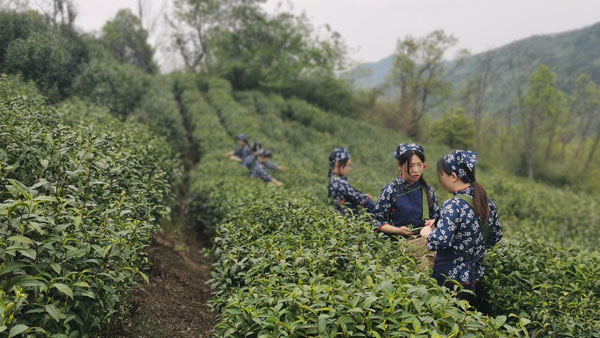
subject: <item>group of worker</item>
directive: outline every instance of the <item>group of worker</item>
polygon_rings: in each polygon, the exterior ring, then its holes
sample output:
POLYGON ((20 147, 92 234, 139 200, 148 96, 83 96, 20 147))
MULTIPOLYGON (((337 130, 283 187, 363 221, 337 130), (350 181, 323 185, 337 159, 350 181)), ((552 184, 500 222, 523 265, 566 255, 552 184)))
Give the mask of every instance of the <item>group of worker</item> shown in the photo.
MULTIPOLYGON (((399 176, 383 187, 377 202, 370 196, 353 187, 347 178, 353 164, 350 152, 345 148, 335 148, 329 157, 328 188, 329 199, 342 215, 354 215, 365 210, 371 217, 375 232, 379 232, 392 240, 424 238, 427 250, 434 251, 433 276, 439 284, 454 289, 457 281, 462 286, 461 290, 471 290, 472 292, 457 291, 457 296, 468 301, 477 308, 485 306, 481 285, 484 275, 483 257, 486 249, 497 244, 503 236, 502 227, 495 204, 488 198, 485 190, 476 179, 475 172, 477 153, 464 150, 456 150, 437 161, 437 176, 443 188, 454 195, 440 206, 433 187, 427 183, 423 175, 426 165, 424 147, 414 143, 400 143, 394 153, 399 176)), ((239 148, 227 154, 231 159, 241 162, 250 169, 250 175, 275 184, 282 185, 266 169, 278 170, 283 168, 271 162, 272 154, 269 150, 263 149, 260 143, 249 144, 247 135, 241 133, 236 139, 239 148)))
POLYGON ((455 281, 462 285, 462 290, 470 290, 474 292, 458 291, 458 297, 467 300, 479 310, 486 306, 481 286, 484 275, 483 257, 486 249, 497 244, 503 236, 502 227, 495 204, 488 198, 486 192, 476 179, 475 172, 477 153, 471 151, 457 150, 442 157, 437 163, 437 176, 443 188, 454 195, 440 206, 433 187, 426 182, 423 173, 427 167, 424 148, 417 144, 400 143, 393 156, 397 161, 398 177, 384 187, 376 204, 369 195, 360 192, 349 183, 347 176, 352 166, 352 160, 349 151, 344 148, 335 148, 329 158, 329 195, 335 206, 342 214, 357 213, 362 205, 372 217, 375 231, 380 232, 393 239, 423 237, 428 251, 436 251, 433 269, 433 276, 439 284, 455 289, 455 281))
POLYGON ((274 178, 269 171, 282 170, 286 168, 271 161, 273 155, 271 151, 263 148, 262 144, 258 142, 254 142, 251 147, 249 143, 249 137, 243 133, 236 137, 237 148, 233 151, 224 154, 230 159, 241 163, 250 170, 250 176, 258 178, 276 185, 283 185, 283 183, 274 178))

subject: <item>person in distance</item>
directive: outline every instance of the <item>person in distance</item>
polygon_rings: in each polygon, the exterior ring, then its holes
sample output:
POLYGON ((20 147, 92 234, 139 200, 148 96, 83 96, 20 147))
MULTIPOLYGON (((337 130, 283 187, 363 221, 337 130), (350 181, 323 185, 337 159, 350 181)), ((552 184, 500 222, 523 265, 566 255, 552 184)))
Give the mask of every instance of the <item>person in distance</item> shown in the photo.
POLYGON ((271 183, 277 185, 283 185, 283 183, 275 179, 266 169, 265 164, 271 160, 272 156, 272 152, 268 150, 264 149, 257 155, 257 159, 254 163, 251 170, 250 176, 262 179, 263 181, 271 183))
POLYGON ((338 212, 344 215, 351 213, 357 213, 360 205, 366 208, 367 212, 371 212, 374 208, 375 204, 372 200, 371 196, 363 193, 352 186, 349 182, 347 177, 352 167, 352 160, 349 151, 345 148, 335 148, 329 157, 328 185, 328 198, 335 206, 338 212))
POLYGON ((238 146, 234 151, 231 151, 225 154, 225 156, 234 161, 241 162, 249 155, 251 154, 251 150, 248 144, 249 140, 247 134, 241 133, 236 138, 236 142, 238 146))

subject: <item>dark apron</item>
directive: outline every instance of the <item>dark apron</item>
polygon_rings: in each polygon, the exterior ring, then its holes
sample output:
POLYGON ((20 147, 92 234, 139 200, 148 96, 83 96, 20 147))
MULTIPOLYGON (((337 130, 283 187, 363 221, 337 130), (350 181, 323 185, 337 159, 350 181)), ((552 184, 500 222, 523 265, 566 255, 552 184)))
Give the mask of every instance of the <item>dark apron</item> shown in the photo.
POLYGON ((407 193, 398 195, 395 202, 392 207, 392 211, 391 220, 394 226, 398 227, 412 225, 415 227, 420 227, 424 225, 425 221, 423 218, 423 207, 428 207, 428 205, 423 206, 423 190, 420 184, 417 188, 407 193))

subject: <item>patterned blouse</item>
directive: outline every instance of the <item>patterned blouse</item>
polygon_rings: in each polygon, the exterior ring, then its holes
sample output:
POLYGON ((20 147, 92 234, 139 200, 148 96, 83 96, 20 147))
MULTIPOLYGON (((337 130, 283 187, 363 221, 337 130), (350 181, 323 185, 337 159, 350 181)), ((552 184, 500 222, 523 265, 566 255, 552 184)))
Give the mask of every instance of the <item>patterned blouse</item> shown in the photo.
POLYGON ((350 209, 355 212, 358 210, 358 205, 365 205, 370 202, 370 197, 353 187, 348 181, 347 177, 334 174, 332 174, 329 180, 329 190, 335 206, 338 211, 345 215, 346 213, 345 208, 350 209))
MULTIPOLYGON (((417 185, 422 187, 421 183, 417 182, 414 184, 410 184, 400 176, 392 182, 388 184, 383 188, 374 211, 372 215, 374 219, 373 226, 377 229, 384 225, 392 223, 391 218, 395 202, 397 196, 415 189, 417 185)), ((437 197, 432 186, 429 185, 427 189, 429 195, 431 196, 433 204, 429 206, 429 218, 432 219, 439 217, 440 209, 437 197)))
POLYGON ((254 164, 251 170, 250 176, 253 177, 257 177, 269 183, 272 179, 272 177, 261 162, 257 160, 254 164))
POLYGON ((249 146, 247 145, 243 145, 245 146, 240 146, 237 148, 235 150, 233 154, 234 155, 242 160, 244 160, 247 156, 251 154, 251 150, 249 146))
MULTIPOLYGON (((248 168, 251 169, 252 165, 256 158, 256 155, 252 154, 250 154, 243 159, 242 164, 248 168)), ((276 170, 278 169, 278 165, 270 161, 268 161, 263 165, 267 168, 271 170, 276 170)))
POLYGON ((444 202, 436 228, 428 237, 427 246, 429 250, 437 251, 436 266, 434 266, 434 277, 443 285, 444 275, 463 284, 471 284, 482 279, 484 275, 483 258, 485 249, 496 244, 501 240, 503 233, 495 204, 488 198, 488 203, 490 211, 488 222, 490 229, 490 239, 487 244, 481 223, 470 204, 456 195, 463 194, 473 198, 473 189, 471 187, 454 193, 454 197, 444 202))

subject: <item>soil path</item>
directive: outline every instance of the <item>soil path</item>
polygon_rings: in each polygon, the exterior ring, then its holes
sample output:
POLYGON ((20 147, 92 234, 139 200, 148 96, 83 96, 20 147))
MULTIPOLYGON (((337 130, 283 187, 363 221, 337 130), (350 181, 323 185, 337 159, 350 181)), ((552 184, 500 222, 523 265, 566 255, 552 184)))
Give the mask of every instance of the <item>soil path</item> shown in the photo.
POLYGON ((194 243, 187 243, 187 250, 177 250, 184 247, 158 232, 152 244, 147 250, 149 258, 152 263, 146 273, 149 278, 149 284, 143 284, 133 290, 134 297, 131 303, 129 316, 112 333, 110 337, 209 337, 216 321, 214 315, 207 305, 207 301, 211 296, 211 291, 206 282, 210 277, 210 273, 212 262, 210 258, 203 254, 203 244, 198 242, 194 243))
POLYGON ((133 298, 128 301, 128 313, 123 316, 107 336, 111 337, 134 338, 142 337, 155 338, 169 337, 198 338, 211 336, 216 320, 215 314, 210 311, 207 302, 211 296, 211 290, 207 282, 211 277, 212 259, 205 254, 208 244, 207 240, 198 240, 198 232, 191 224, 187 210, 190 174, 202 156, 199 152, 194 141, 192 124, 184 110, 180 95, 174 92, 182 117, 182 123, 187 135, 188 147, 184 155, 184 168, 183 179, 177 190, 176 202, 172 211, 170 224, 163 224, 168 228, 166 232, 158 231, 147 251, 150 264, 145 272, 149 279, 149 284, 142 284, 133 290, 133 298))

